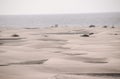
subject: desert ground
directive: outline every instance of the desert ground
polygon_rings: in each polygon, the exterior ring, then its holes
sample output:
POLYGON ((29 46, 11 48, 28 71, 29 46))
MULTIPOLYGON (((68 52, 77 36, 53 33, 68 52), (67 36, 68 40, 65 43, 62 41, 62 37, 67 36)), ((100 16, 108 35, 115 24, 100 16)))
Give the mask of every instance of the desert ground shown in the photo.
POLYGON ((5 28, 1 27, 0 30, 0 79, 120 79, 120 27, 111 28, 110 26, 104 28, 101 26, 97 27, 52 27, 30 28, 5 28))

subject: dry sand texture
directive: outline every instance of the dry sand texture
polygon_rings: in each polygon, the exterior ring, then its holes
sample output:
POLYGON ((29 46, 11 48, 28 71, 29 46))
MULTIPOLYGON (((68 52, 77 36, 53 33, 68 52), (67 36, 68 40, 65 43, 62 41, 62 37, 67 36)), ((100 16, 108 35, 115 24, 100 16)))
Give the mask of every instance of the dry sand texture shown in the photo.
POLYGON ((120 79, 120 27, 113 28, 109 27, 105 28, 99 27, 92 28, 86 27, 58 27, 56 28, 47 27, 43 28, 1 28, 0 31, 0 79, 120 79), (18 34, 20 36, 18 37, 12 37, 10 36, 14 34, 18 34), (81 36, 85 34, 89 36, 81 36))

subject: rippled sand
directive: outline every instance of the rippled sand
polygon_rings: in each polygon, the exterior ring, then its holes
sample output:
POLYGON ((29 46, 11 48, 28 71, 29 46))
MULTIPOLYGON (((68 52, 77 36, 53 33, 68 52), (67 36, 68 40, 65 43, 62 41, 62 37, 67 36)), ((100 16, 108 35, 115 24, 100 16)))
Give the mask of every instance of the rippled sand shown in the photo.
POLYGON ((93 28, 85 27, 61 27, 53 28, 49 27, 46 27, 42 28, 34 28, 36 29, 30 28, 1 28, 0 31, 0 79, 120 79, 120 27, 113 28, 109 27, 107 28, 97 27, 93 28), (82 37, 83 33, 89 35, 89 37, 82 37), (13 34, 17 34, 20 36, 18 37, 12 37, 13 34))

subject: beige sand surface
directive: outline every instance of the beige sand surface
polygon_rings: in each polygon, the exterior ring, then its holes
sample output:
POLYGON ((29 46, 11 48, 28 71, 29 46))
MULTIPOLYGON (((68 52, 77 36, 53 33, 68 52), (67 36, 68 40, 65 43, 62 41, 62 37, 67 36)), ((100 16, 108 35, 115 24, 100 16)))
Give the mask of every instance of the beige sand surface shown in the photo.
POLYGON ((107 28, 97 27, 93 28, 85 27, 61 27, 53 28, 49 27, 45 27, 43 28, 30 29, 22 28, 1 28, 0 31, 0 79, 120 79, 120 27, 113 28, 109 27, 107 28), (90 34, 88 33, 93 33, 95 34, 88 36, 90 37, 81 37, 81 35, 86 34, 90 34), (18 37, 12 37, 10 36, 14 34, 16 34, 21 35, 18 37))

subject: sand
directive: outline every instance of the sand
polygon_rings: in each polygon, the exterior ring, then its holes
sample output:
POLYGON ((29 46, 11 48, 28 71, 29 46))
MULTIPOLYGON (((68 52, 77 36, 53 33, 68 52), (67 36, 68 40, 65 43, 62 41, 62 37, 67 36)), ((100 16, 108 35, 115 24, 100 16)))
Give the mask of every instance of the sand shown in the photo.
POLYGON ((1 28, 0 31, 0 79, 120 79, 120 27, 111 28, 111 27, 104 28, 102 27, 95 27, 91 28, 87 27, 56 27, 58 28, 52 27, 44 27, 42 28, 12 28, 1 28), (12 37, 13 34, 17 34, 20 36, 16 37, 12 37), (81 36, 85 34, 90 36, 88 37, 83 37, 81 36), (93 33, 90 35, 88 34, 93 33))

